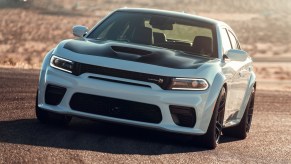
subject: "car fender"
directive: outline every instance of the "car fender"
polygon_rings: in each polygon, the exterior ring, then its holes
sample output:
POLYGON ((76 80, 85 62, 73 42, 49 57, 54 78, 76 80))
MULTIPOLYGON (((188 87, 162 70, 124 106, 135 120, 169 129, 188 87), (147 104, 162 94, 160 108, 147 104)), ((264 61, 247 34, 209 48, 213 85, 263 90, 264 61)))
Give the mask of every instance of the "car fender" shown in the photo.
POLYGON ((249 79, 248 86, 245 92, 245 94, 242 105, 241 106, 240 110, 237 115, 235 120, 237 120, 234 122, 238 123, 240 122, 243 116, 248 103, 252 92, 252 88, 256 85, 256 76, 254 72, 251 72, 251 75, 249 79))
MULTIPOLYGON (((38 91, 38 95, 41 95, 40 93, 44 93, 45 87, 43 86, 39 86, 43 84, 44 84, 45 76, 47 68, 47 67, 50 63, 50 60, 53 53, 55 49, 50 50, 45 56, 42 64, 42 66, 40 72, 39 78, 38 91)), ((38 102, 41 102, 39 99, 38 102)), ((42 96, 38 96, 40 97, 42 96)))
POLYGON ((210 87, 209 86, 209 90, 210 88, 208 96, 206 100, 205 106, 204 110, 205 109, 201 118, 200 126, 201 130, 202 130, 206 133, 210 122, 212 117, 216 102, 222 87, 224 86, 226 79, 224 75, 218 72, 215 76, 213 81, 210 87))

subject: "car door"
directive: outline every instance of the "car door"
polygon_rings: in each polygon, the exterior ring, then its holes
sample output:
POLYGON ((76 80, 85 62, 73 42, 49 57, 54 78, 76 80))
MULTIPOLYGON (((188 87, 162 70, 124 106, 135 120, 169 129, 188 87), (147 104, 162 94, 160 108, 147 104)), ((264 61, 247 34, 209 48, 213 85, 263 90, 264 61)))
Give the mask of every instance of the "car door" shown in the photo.
MULTIPOLYGON (((227 77, 228 83, 228 87, 226 107, 224 119, 224 123, 226 123, 232 120, 232 118, 235 118, 242 104, 242 101, 244 97, 244 93, 246 88, 246 76, 247 76, 245 72, 245 62, 236 61, 232 61, 228 59, 225 59, 225 61, 222 67, 222 69, 224 73, 227 77)), ((226 54, 228 50, 233 49, 239 49, 239 44, 231 41, 230 33, 228 29, 226 28, 222 28, 220 32, 221 36, 223 49, 223 53, 226 54)))
MULTIPOLYGON (((243 108, 244 108, 243 103, 243 102, 248 85, 249 79, 251 75, 251 73, 250 73, 252 68, 251 64, 251 60, 249 58, 243 62, 240 62, 241 66, 241 67, 238 73, 240 82, 242 86, 240 86, 241 88, 240 94, 241 99, 239 100, 238 104, 237 104, 239 108, 237 109, 239 110, 243 108)), ((238 40, 233 31, 229 30, 227 31, 232 45, 232 49, 236 49, 241 50, 238 40)), ((239 111, 234 111, 237 112, 239 111)))

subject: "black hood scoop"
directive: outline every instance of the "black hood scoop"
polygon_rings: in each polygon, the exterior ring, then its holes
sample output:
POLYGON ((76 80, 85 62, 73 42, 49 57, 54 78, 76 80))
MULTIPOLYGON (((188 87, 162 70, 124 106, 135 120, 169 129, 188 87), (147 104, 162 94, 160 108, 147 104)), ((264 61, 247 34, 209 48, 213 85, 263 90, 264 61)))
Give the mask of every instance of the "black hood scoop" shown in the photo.
POLYGON ((142 56, 151 54, 152 53, 151 51, 147 51, 145 50, 139 49, 128 47, 115 46, 111 46, 111 47, 114 51, 118 53, 118 52, 121 53, 127 53, 131 54, 138 55, 142 56))
POLYGON ((103 42, 103 41, 94 42, 82 40, 72 40, 65 43, 64 48, 73 52, 81 54, 105 57, 131 61, 143 63, 165 67, 173 68, 178 69, 196 69, 204 63, 210 60, 209 58, 194 55, 190 55, 180 51, 176 51, 157 47, 152 47, 134 44, 123 43, 110 41, 103 42))

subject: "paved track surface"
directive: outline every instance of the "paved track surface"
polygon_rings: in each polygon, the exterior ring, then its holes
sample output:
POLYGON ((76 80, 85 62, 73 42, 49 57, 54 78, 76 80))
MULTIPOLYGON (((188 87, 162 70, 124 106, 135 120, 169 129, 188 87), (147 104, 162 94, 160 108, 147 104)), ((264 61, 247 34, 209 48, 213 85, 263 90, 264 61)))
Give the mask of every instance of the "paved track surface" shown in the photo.
POLYGON ((2 69, 0 70, 0 163, 30 163, 34 162, 39 163, 291 163, 291 92, 283 92, 258 91, 256 99, 253 125, 250 133, 247 139, 243 140, 238 140, 224 136, 218 147, 214 150, 207 150, 190 145, 190 141, 189 137, 131 127, 74 118, 69 126, 65 128, 41 124, 36 119, 34 113, 34 104, 38 75, 38 70, 2 69))

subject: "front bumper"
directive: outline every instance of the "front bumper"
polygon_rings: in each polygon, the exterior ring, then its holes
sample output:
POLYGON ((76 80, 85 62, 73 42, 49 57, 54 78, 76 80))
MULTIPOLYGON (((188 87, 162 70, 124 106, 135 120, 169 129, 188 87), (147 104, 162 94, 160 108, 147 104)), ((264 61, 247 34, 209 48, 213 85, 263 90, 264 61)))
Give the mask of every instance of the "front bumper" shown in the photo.
POLYGON ((87 73, 77 76, 49 67, 47 67, 40 79, 39 84, 38 103, 38 107, 53 112, 63 114, 108 121, 139 126, 177 133, 201 135, 206 133, 209 124, 216 99, 215 94, 212 94, 210 87, 205 91, 183 91, 163 90, 158 85, 151 83, 132 80, 119 78, 87 73), (112 117, 84 112, 73 110, 71 108, 70 103, 72 96, 76 93, 82 93, 131 101, 155 105, 159 107, 161 111, 162 118, 159 123, 150 123, 112 117), (195 127, 186 127, 178 126, 173 120, 169 107, 172 105, 188 107, 192 107, 195 109, 196 119, 195 127), (50 105, 45 102, 45 90, 47 85, 50 84, 66 88, 65 94, 59 105, 50 105), (104 81, 97 78, 109 79, 114 81, 104 81), (126 82, 128 83, 117 83, 113 80, 126 82), (151 86, 149 87, 142 87, 142 85, 151 86), (134 83, 139 85, 130 85, 134 83), (88 78, 90 77, 98 77, 96 78, 88 78))

